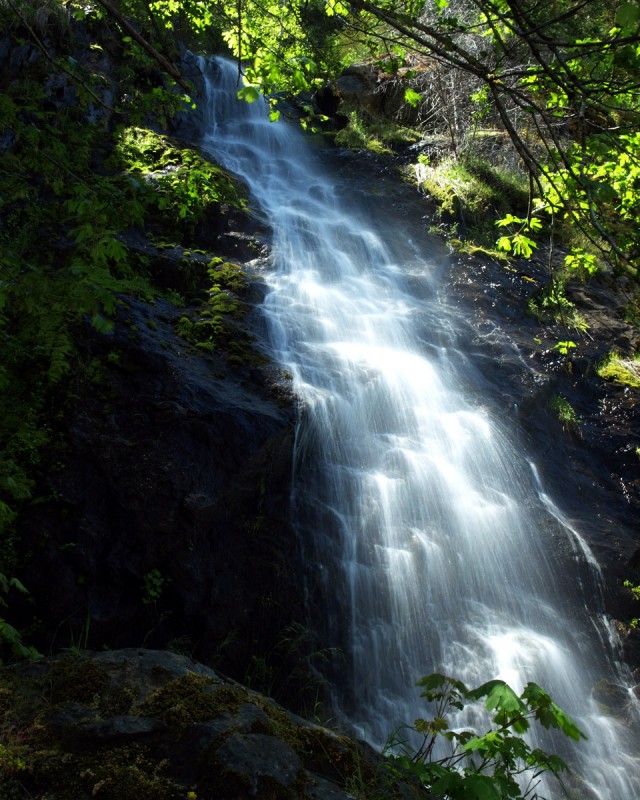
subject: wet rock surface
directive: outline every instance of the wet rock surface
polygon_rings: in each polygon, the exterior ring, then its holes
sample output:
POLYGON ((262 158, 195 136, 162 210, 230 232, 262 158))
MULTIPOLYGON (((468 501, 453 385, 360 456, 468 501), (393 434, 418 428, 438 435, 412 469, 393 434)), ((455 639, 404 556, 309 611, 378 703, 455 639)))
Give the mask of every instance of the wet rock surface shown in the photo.
POLYGON ((177 335, 176 327, 184 311, 159 298, 152 304, 131 298, 123 298, 113 334, 102 337, 87 327, 84 347, 95 357, 96 373, 89 385, 82 386, 66 415, 61 433, 67 443, 61 462, 46 478, 47 501, 26 511, 22 523, 22 544, 32 603, 37 606, 41 620, 40 648, 46 652, 70 640, 113 647, 143 644, 174 647, 222 664, 234 674, 245 675, 254 657, 263 656, 280 640, 287 625, 304 622, 301 571, 296 540, 287 518, 294 412, 285 384, 277 381, 277 369, 232 363, 221 353, 201 351, 177 335))

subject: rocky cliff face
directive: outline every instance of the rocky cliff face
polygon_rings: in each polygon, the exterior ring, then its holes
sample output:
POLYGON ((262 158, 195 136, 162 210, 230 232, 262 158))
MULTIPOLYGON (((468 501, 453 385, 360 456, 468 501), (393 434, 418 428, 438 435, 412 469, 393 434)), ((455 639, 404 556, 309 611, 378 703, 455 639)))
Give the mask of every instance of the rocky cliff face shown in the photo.
POLYGON ((27 511, 22 520, 22 539, 30 592, 43 617, 42 648, 53 649, 71 640, 116 646, 140 644, 172 646, 222 664, 236 675, 250 669, 253 658, 263 658, 284 635, 286 626, 304 621, 301 571, 295 537, 286 518, 292 443, 293 406, 260 371, 229 365, 222 357, 201 352, 177 336, 175 328, 183 311, 159 298, 153 305, 127 297, 121 305, 114 334, 106 339, 86 331, 85 344, 104 365, 97 385, 85 386, 66 416, 64 435, 67 445, 60 468, 45 479, 51 500, 27 511))

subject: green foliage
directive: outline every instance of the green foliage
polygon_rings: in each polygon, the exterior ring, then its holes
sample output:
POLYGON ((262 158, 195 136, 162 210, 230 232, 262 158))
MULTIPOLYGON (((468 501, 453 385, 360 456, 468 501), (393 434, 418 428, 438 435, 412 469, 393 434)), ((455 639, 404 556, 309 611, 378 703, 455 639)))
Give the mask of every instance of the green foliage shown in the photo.
POLYGON ((627 386, 636 389, 640 389, 640 357, 624 359, 618 352, 614 351, 597 367, 597 374, 602 378, 613 382, 622 386, 627 386))
POLYGON ((456 679, 440 674, 432 674, 421 679, 417 685, 422 689, 421 696, 433 705, 433 717, 417 719, 408 730, 419 735, 422 744, 413 747, 407 742, 407 728, 402 728, 392 736, 387 746, 390 773, 395 781, 420 787, 425 796, 436 796, 448 800, 505 800, 509 798, 540 797, 536 789, 543 774, 548 773, 557 777, 568 768, 561 758, 533 747, 523 738, 534 722, 548 729, 557 729, 575 742, 585 737, 573 720, 536 683, 529 683, 519 695, 502 680, 492 680, 472 690, 456 679), (480 736, 475 731, 452 728, 448 716, 480 701, 490 714, 491 728, 480 736), (439 748, 446 745, 447 755, 439 754, 439 748))
POLYGON ((336 133, 334 139, 336 145, 354 150, 366 149, 376 153, 389 153, 395 147, 399 145, 413 143, 419 140, 420 135, 417 131, 400 125, 388 120, 368 117, 357 110, 351 110, 348 115, 348 122, 346 127, 336 133))
POLYGON ((162 594, 166 580, 158 569, 152 569, 143 576, 142 595, 142 601, 145 606, 150 606, 155 607, 162 594))
MULTIPOLYGON (((23 641, 21 633, 0 615, 0 645, 7 647, 14 658, 23 659, 36 659, 42 657, 35 648, 26 645, 23 641)), ((28 595, 28 591, 20 581, 16 578, 7 578, 4 574, 0 573, 0 608, 8 608, 8 604, 6 598, 12 589, 23 595, 28 595)), ((3 765, 3 759, 6 754, 0 750, 0 769, 3 765)))
POLYGON ((129 180, 143 192, 147 207, 152 207, 162 213, 155 215, 155 223, 164 234, 171 233, 179 237, 189 231, 217 205, 226 204, 239 208, 246 208, 246 200, 240 196, 233 180, 226 171, 202 158, 196 151, 175 146, 169 139, 150 130, 137 127, 126 127, 119 132, 108 166, 129 176, 129 180))
MULTIPOLYGON (((634 599, 640 601, 640 585, 635 585, 630 580, 625 580, 623 584, 625 588, 629 589, 634 599)), ((633 628, 638 628, 640 625, 640 621, 636 618, 632 618, 629 624, 633 628)))
MULTIPOLYGON (((153 49, 175 54, 175 30, 199 32, 215 28, 243 65, 244 79, 239 95, 251 103, 263 94, 311 92, 352 58, 369 58, 402 81, 406 104, 416 104, 435 94, 451 109, 447 125, 455 142, 460 118, 488 118, 508 135, 530 178, 536 204, 524 218, 516 204, 501 210, 525 221, 499 240, 504 251, 528 257, 534 249, 533 220, 544 214, 588 241, 570 253, 565 266, 593 272, 602 258, 636 276, 640 247, 636 220, 640 211, 638 118, 640 114, 637 75, 640 65, 637 7, 633 2, 608 9, 598 0, 587 0, 578 15, 567 0, 547 6, 534 0, 515 9, 505 0, 483 0, 454 9, 444 0, 420 4, 393 0, 314 3, 236 2, 201 4, 183 0, 157 0, 150 7, 135 0, 123 0, 118 7, 149 37, 151 48, 144 48, 128 34, 121 40, 138 65, 175 76, 153 49), (414 82, 418 72, 425 85, 414 82)), ((344 146, 380 148, 384 141, 352 116, 347 129, 338 135, 344 146)), ((181 196, 176 209, 183 218, 189 217, 196 195, 202 197, 205 184, 196 179, 171 187, 181 196)), ((134 105, 145 113, 144 97, 171 103, 164 87, 156 86, 134 96, 134 105)), ((89 4, 71 3, 74 13, 103 15, 104 11, 89 4)), ((14 112, 10 102, 5 103, 9 120, 14 112)), ((445 193, 444 204, 452 202, 450 193, 445 193)))
POLYGON ((564 397, 556 394, 549 401, 549 408, 562 425, 564 429, 568 431, 575 430, 579 427, 580 422, 577 414, 575 410, 568 400, 564 397))
POLYGON ((528 303, 528 312, 543 322, 561 322, 566 328, 582 333, 586 332, 589 326, 583 316, 579 313, 574 304, 566 295, 566 282, 568 277, 566 273, 561 271, 555 275, 551 281, 540 291, 531 297, 528 303))
POLYGON ((577 346, 574 341, 568 340, 562 340, 564 341, 559 341, 554 345, 553 349, 557 350, 561 355, 568 356, 571 352, 577 346))
POLYGON ((523 176, 506 169, 493 166, 471 150, 458 157, 447 157, 434 164, 428 159, 419 157, 414 170, 419 186, 438 204, 441 214, 452 218, 462 225, 462 241, 454 241, 458 250, 467 251, 474 247, 490 253, 492 257, 506 260, 504 249, 495 251, 493 227, 490 221, 497 216, 509 212, 515 208, 526 208, 528 195, 523 176))
POLYGON ((351 111, 348 116, 348 122, 347 126, 338 132, 335 137, 335 143, 340 146, 354 150, 367 149, 380 153, 388 152, 387 148, 376 138, 368 133, 365 124, 357 111, 351 111))
MULTIPOLYGON (((17 520, 21 507, 38 499, 39 478, 58 461, 56 450, 63 444, 57 431, 79 384, 100 378, 100 360, 78 347, 92 326, 91 336, 111 336, 120 294, 132 294, 151 300, 156 291, 148 273, 148 261, 129 249, 123 230, 134 227, 154 228, 178 240, 210 212, 224 205, 245 206, 229 176, 196 153, 140 127, 174 112, 184 102, 167 81, 163 86, 157 63, 134 42, 121 40, 127 57, 113 57, 113 31, 105 27, 98 3, 67 3, 71 12, 85 23, 80 42, 74 40, 76 30, 58 0, 46 0, 36 5, 19 0, 12 6, 0 6, 0 27, 13 47, 33 48, 34 57, 26 59, 11 81, 6 68, 0 77, 0 330, 0 406, 4 409, 0 421, 0 571, 15 575, 17 520), (104 62, 120 63, 116 95, 110 99, 102 72, 104 62), (65 91, 63 100, 54 93, 59 85, 65 91), (46 36, 47 58, 39 47, 46 36), (87 46, 86 35, 96 39, 87 46)), ((20 645, 11 626, 3 628, 4 638, 20 645)), ((178 53, 167 36, 165 53, 178 53)), ((132 3, 134 18, 141 5, 132 3)))
MULTIPOLYGON (((369 58, 400 79, 409 105, 436 94, 449 109, 447 125, 455 142, 461 119, 489 118, 508 135, 529 176, 539 204, 536 213, 545 213, 580 232, 590 243, 587 251, 571 253, 568 265, 594 269, 596 254, 636 277, 640 246, 636 221, 640 208, 638 119, 640 94, 636 77, 640 69, 638 6, 630 1, 606 8, 599 0, 587 0, 579 9, 566 0, 546 5, 536 0, 514 7, 506 0, 484 0, 454 8, 445 0, 433 0, 425 4, 393 0, 311 3, 256 2, 203 4, 184 0, 157 0, 151 5, 135 0, 122 0, 117 7, 148 40, 146 49, 125 30, 121 41, 126 53, 149 79, 133 87, 131 104, 143 115, 159 102, 167 106, 180 97, 152 79, 162 69, 176 81, 175 69, 160 54, 175 57, 176 30, 197 36, 215 29, 243 65, 245 83, 238 92, 250 103, 263 94, 312 92, 325 78, 335 76, 349 60, 369 58), (418 71, 426 83, 414 84, 418 71)), ((502 247, 525 256, 534 248, 528 231, 520 228, 502 239, 502 247)), ((347 146, 378 146, 352 119, 349 132, 341 134, 347 146)), ((105 9, 98 4, 70 2, 72 12, 79 17, 104 17, 105 9)), ((202 185, 183 187, 188 197, 202 190, 202 185)), ((4 102, 9 120, 14 112, 10 102, 4 102)), ((521 212, 515 206, 508 210, 516 216, 521 212)))
MULTIPOLYGON (((636 275, 640 246, 636 224, 640 203, 638 146, 639 89, 635 78, 640 68, 637 4, 606 7, 598 0, 589 0, 577 10, 568 2, 548 5, 534 1, 514 7, 506 0, 482 0, 453 9, 445 0, 425 4, 384 0, 323 3, 327 22, 318 22, 319 8, 302 2, 257 4, 252 1, 241 6, 223 3, 221 23, 227 43, 239 58, 252 60, 245 71, 249 85, 240 91, 249 100, 255 99, 258 90, 297 92, 313 89, 321 75, 351 55, 369 56, 392 74, 404 77, 405 102, 412 105, 436 92, 452 110, 448 124, 452 134, 469 96, 475 105, 470 117, 491 117, 509 136, 530 177, 541 208, 576 228, 604 258, 636 275), (412 82, 417 61, 427 82, 418 93, 412 82), (450 91, 441 89, 443 79, 450 91)), ((510 235, 509 249, 524 256, 534 248, 526 230, 518 230, 510 235)), ((342 136, 350 146, 359 146, 357 126, 342 136)), ((593 266, 590 257, 581 262, 593 266)))
POLYGON ((515 255, 529 258, 537 245, 535 241, 529 237, 529 233, 534 233, 540 230, 543 225, 537 217, 521 218, 515 216, 510 213, 497 222, 498 226, 511 228, 512 232, 508 235, 504 235, 497 241, 498 248, 507 252, 511 252, 515 255))

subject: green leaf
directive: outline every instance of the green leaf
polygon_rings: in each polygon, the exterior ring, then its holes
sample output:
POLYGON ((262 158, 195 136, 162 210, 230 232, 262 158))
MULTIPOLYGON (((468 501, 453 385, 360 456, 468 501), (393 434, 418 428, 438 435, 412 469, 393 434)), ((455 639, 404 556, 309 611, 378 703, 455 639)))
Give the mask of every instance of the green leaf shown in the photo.
POLYGON ((14 577, 9 580, 10 585, 18 591, 23 594, 28 595, 29 593, 25 586, 16 578, 14 577))
POLYGON ((103 316, 99 314, 94 314, 91 321, 94 328, 99 332, 104 334, 108 334, 113 331, 114 323, 103 316))
POLYGON ((469 696, 475 699, 479 699, 486 695, 485 706, 488 711, 504 711, 511 713, 523 714, 527 712, 527 707, 511 687, 502 680, 493 680, 486 683, 469 693, 469 696))
POLYGON ((420 733, 430 735, 436 735, 447 730, 449 726, 447 720, 442 717, 437 717, 432 720, 418 719, 414 720, 414 729, 420 733))
POLYGON ((245 86, 239 90, 237 94, 238 98, 245 101, 249 103, 255 102, 259 98, 260 94, 259 90, 253 86, 245 86))
POLYGON ((464 779, 463 797, 467 800, 502 800, 504 796, 495 779, 487 775, 471 774, 464 779))
POLYGON ((529 681, 521 696, 528 701, 529 705, 535 714, 535 718, 546 728, 558 728, 566 735, 576 741, 587 738, 571 717, 552 700, 548 693, 535 683, 529 681))
POLYGON ((533 250, 537 245, 533 240, 521 233, 518 233, 513 236, 512 241, 513 250, 516 255, 521 255, 528 259, 532 254, 533 250))
POLYGON ((444 773, 433 782, 430 788, 433 795, 437 797, 443 797, 447 796, 454 797, 460 797, 458 793, 462 786, 464 778, 453 768, 443 769, 444 773))
POLYGON ((616 23, 622 28, 624 28, 635 25, 640 19, 640 6, 634 3, 627 2, 622 4, 619 8, 616 14, 616 23))
POLYGON ((416 107, 423 99, 421 94, 410 88, 406 88, 404 95, 404 99, 407 103, 413 107, 416 107))
POLYGON ((505 217, 497 221, 496 225, 503 227, 512 224, 524 224, 525 220, 508 213, 505 217))
POLYGON ((422 687, 427 690, 430 690, 440 688, 446 684, 448 680, 446 676, 440 673, 433 673, 419 679, 416 683, 416 686, 422 687))
POLYGON ((450 705, 458 708, 462 708, 462 704, 458 702, 460 695, 466 695, 468 691, 467 687, 461 682, 448 676, 438 673, 434 673, 423 677, 415 684, 424 689, 420 696, 425 698, 430 701, 436 701, 446 697, 450 705))
POLYGON ((325 12, 328 16, 332 16, 336 15, 341 16, 347 16, 349 12, 348 6, 340 0, 326 0, 325 12))

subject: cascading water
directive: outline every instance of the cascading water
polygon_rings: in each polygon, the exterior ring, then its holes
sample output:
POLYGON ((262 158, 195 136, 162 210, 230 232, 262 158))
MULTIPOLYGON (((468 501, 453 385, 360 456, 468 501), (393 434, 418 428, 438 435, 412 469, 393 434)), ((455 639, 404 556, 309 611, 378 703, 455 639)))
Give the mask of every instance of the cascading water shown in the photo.
POLYGON ((429 255, 407 244, 402 231, 380 235, 380 222, 340 198, 336 180, 291 124, 269 122, 266 104, 237 102, 238 66, 218 61, 201 65, 207 82, 207 122, 202 145, 217 161, 247 181, 258 210, 273 231, 273 265, 265 307, 275 357, 291 374, 301 406, 292 509, 310 568, 309 592, 324 603, 326 645, 340 643, 346 652, 334 693, 335 712, 371 741, 380 745, 393 727, 423 714, 414 684, 421 675, 438 670, 474 685, 499 676, 519 691, 529 679, 541 684, 577 721, 590 738, 569 757, 584 781, 582 797, 618 800, 640 798, 640 761, 623 722, 600 714, 590 691, 599 679, 624 680, 615 670, 615 645, 593 603, 599 592, 598 569, 587 547, 542 488, 534 465, 510 444, 509 436, 485 410, 472 407, 464 398, 477 376, 456 348, 455 317, 438 295, 439 268, 429 255))

